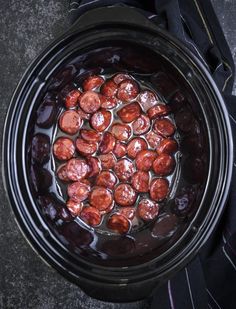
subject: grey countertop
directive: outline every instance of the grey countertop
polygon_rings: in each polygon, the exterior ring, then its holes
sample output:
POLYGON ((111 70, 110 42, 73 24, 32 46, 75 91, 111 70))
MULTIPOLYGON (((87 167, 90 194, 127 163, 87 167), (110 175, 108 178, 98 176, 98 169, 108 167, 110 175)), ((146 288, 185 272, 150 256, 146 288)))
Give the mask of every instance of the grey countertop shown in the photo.
MULTIPOLYGON (((1 199, 0 214, 0 309, 26 309, 30 308, 39 309, 81 308, 92 309, 104 308, 109 309, 144 309, 149 307, 145 301, 128 304, 118 304, 106 303, 92 299, 77 287, 66 280, 43 262, 31 248, 22 235, 17 226, 5 196, 1 178, 0 181, 0 195, 1 199)), ((24 71, 32 60, 43 50, 45 46, 66 29, 69 25, 67 9, 68 0, 0 0, 0 70, 1 74, 0 85, 0 134, 2 134, 4 120, 12 93, 24 71)), ((222 25, 234 57, 236 59, 236 0, 213 0, 214 7, 222 25)))

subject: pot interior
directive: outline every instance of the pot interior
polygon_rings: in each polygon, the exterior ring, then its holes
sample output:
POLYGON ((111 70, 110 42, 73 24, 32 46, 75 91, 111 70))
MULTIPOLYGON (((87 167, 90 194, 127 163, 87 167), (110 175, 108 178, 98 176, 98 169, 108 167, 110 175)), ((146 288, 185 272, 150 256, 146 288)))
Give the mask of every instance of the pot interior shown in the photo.
POLYGON ((191 84, 192 74, 187 62, 182 61, 171 51, 161 46, 154 51, 151 47, 129 41, 110 40, 92 44, 86 47, 72 50, 63 58, 49 65, 46 70, 39 72, 37 91, 29 104, 31 111, 24 123, 25 133, 25 152, 26 180, 29 184, 30 194, 42 219, 56 237, 61 245, 65 246, 75 257, 99 265, 117 267, 134 266, 142 264, 157 258, 175 246, 181 238, 185 234, 199 209, 208 178, 210 157, 209 132, 202 105, 199 98, 200 94, 191 84), (59 164, 52 154, 52 146, 56 138, 61 134, 57 129, 58 118, 64 109, 64 100, 68 90, 74 87, 81 87, 81 83, 86 77, 96 74, 108 77, 118 72, 124 72, 129 73, 143 85, 152 89, 159 95, 160 99, 171 107, 174 122, 177 128, 175 137, 179 144, 179 149, 175 155, 177 163, 168 199, 161 204, 161 210, 158 218, 127 235, 116 235, 105 232, 98 228, 91 228, 83 224, 80 219, 71 217, 68 213, 65 205, 67 197, 65 186, 56 176, 56 171, 59 164))

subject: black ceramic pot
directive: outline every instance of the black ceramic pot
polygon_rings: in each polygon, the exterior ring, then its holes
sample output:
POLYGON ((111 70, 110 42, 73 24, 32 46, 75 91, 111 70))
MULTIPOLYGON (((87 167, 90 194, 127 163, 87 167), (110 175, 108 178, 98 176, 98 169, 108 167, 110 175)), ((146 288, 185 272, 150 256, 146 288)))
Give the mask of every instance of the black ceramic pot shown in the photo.
POLYGON ((66 33, 46 49, 31 65, 20 82, 13 96, 6 119, 3 143, 3 168, 5 189, 20 228, 33 247, 46 262, 54 267, 64 276, 74 282, 90 295, 96 298, 109 301, 133 301, 147 297, 156 286, 160 285, 186 265, 198 252, 216 227, 225 205, 230 184, 232 171, 232 136, 227 111, 222 97, 206 67, 183 45, 164 31, 156 27, 132 9, 118 7, 114 8, 97 9, 86 14, 66 33), (55 135, 56 118, 62 107, 62 95, 66 86, 76 80, 78 82, 91 73, 110 74, 119 71, 128 72, 158 91, 162 97, 172 108, 177 128, 181 154, 177 157, 178 165, 166 210, 158 220, 129 236, 104 235, 83 226, 78 222, 71 219, 64 206, 63 195, 56 193, 53 159, 51 155, 51 148, 55 135), (36 165, 32 163, 32 142, 36 133, 44 136, 47 146, 36 165))

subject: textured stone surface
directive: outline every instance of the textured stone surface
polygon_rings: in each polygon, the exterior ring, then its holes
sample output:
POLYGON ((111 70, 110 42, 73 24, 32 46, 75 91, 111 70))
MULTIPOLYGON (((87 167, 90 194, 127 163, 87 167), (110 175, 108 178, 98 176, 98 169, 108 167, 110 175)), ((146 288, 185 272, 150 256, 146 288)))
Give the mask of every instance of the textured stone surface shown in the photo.
MULTIPOLYGON (((38 309, 58 309, 62 308, 71 309, 79 308, 84 309, 97 309, 101 308, 112 309, 143 309, 148 308, 147 302, 139 302, 131 304, 114 304, 101 302, 93 299, 84 294, 78 287, 68 282, 55 271, 47 266, 30 247, 21 234, 16 224, 3 191, 2 179, 0 182, 0 194, 1 198, 0 217, 0 309, 16 308, 25 309, 31 308, 38 309)), ((11 0, 0 0, 0 70, 1 74, 0 85, 1 100, 0 105, 0 132, 2 132, 4 120, 11 95, 24 71, 35 56, 51 41, 68 27, 67 0, 23 0, 19 1, 11 0)), ((212 0, 229 43, 235 60, 236 60, 236 2, 232 0, 212 0)))

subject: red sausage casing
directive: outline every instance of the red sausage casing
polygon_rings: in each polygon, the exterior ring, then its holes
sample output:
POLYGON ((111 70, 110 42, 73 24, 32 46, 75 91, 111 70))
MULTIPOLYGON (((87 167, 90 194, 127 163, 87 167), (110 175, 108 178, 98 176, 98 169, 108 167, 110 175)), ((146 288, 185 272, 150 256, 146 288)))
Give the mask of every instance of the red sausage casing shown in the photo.
POLYGON ((59 137, 55 142, 53 146, 53 152, 56 158, 60 160, 68 160, 73 157, 75 150, 74 142, 69 138, 63 137, 59 137))
POLYGON ((151 199, 158 202, 164 200, 167 196, 169 192, 169 183, 167 179, 161 178, 157 178, 152 180, 150 188, 150 193, 151 199))

